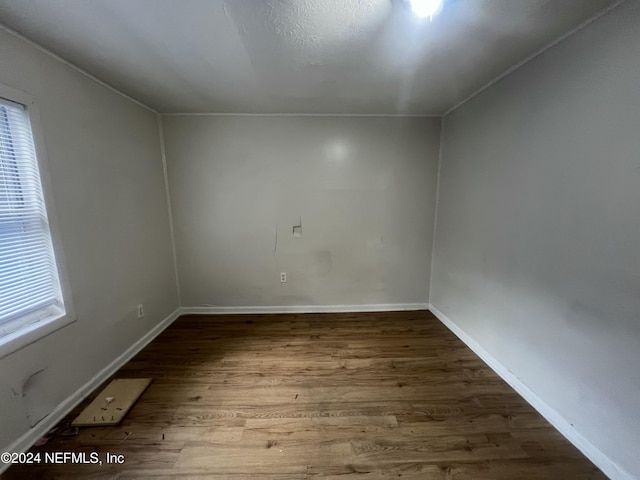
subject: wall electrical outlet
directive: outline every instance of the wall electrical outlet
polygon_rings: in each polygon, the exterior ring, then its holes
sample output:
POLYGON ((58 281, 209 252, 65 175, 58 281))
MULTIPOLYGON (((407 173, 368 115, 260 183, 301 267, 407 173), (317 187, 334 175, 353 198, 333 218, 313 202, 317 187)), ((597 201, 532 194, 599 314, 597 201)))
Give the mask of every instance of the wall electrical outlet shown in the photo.
POLYGON ((287 281, 287 273, 285 272, 281 272, 280 275, 280 282, 282 283, 286 283, 287 281))
POLYGON ((137 318, 139 319, 144 317, 145 313, 143 304, 139 304, 138 306, 137 304, 137 318))

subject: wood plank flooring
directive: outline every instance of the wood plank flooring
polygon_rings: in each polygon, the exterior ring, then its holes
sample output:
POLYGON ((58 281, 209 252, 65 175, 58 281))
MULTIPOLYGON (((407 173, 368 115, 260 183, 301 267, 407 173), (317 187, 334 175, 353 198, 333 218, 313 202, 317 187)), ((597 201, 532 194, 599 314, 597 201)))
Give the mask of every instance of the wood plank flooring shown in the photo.
MULTIPOLYGON (((77 464, 12 466, 5 474, 6 479, 46 478, 139 479, 364 479, 477 480, 510 479, 606 479, 604 475, 554 429, 429 312, 341 314, 205 316, 183 316, 117 373, 114 378, 153 377, 153 382, 119 426, 82 428, 77 436, 57 436, 31 452, 97 452, 104 462, 106 452, 124 456, 123 464, 82 465, 77 464)), ((61 425, 68 424, 91 398, 73 411, 61 425)))

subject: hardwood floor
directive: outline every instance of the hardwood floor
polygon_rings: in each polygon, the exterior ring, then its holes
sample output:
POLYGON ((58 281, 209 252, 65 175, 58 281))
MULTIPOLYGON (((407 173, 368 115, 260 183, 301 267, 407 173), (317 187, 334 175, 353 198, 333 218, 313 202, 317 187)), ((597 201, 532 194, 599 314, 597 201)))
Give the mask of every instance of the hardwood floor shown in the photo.
MULTIPOLYGON (((153 377, 154 381, 119 426, 82 428, 77 436, 58 436, 31 452, 98 452, 104 462, 106 453, 124 455, 124 464, 14 466, 5 473, 7 479, 47 478, 286 479, 523 479, 606 479, 601 473, 429 312, 397 312, 389 313, 212 316, 183 316, 116 374, 115 378, 153 377)), ((90 399, 73 411, 61 425, 68 424, 90 399)))

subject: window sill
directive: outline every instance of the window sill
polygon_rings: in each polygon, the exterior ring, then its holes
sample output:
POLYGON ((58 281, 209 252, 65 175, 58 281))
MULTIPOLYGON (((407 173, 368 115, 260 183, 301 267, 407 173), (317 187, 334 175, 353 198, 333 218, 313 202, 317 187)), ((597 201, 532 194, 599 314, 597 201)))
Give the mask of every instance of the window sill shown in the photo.
POLYGON ((19 329, 0 338, 0 360, 18 351, 23 348, 36 342, 56 331, 74 322, 76 319, 67 313, 64 313, 51 316, 30 324, 25 325, 19 329))

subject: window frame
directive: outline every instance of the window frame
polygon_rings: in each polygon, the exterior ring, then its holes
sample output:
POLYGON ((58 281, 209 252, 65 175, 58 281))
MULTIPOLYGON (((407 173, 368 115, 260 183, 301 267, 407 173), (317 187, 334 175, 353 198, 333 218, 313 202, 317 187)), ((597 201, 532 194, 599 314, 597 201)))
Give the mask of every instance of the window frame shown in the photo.
POLYGON ((38 318, 38 315, 28 314, 15 322, 19 325, 15 330, 0 336, 0 359, 12 354, 31 344, 72 323, 76 320, 75 310, 71 295, 71 291, 66 268, 66 261, 63 249, 52 191, 51 181, 48 166, 43 133, 41 127, 39 110, 34 95, 0 84, 0 98, 22 105, 25 109, 29 120, 35 151, 36 158, 47 216, 64 309, 64 313, 38 318))

